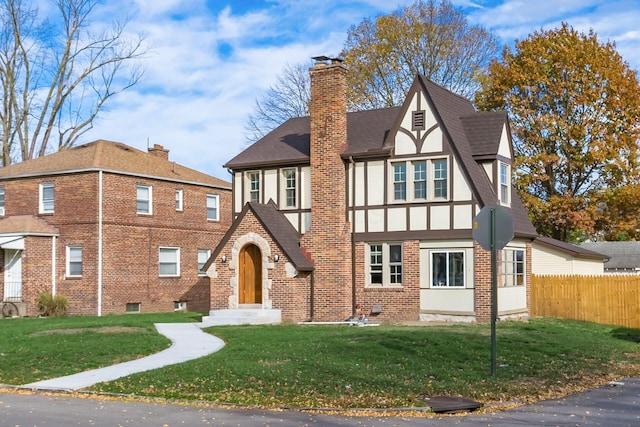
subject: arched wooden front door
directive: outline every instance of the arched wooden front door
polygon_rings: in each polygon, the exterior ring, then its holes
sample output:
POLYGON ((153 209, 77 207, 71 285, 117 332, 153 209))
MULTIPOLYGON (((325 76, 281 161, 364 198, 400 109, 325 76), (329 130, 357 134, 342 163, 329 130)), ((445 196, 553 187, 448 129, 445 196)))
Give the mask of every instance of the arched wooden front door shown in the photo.
POLYGON ((239 256, 239 284, 238 295, 240 304, 262 304, 262 255, 260 250, 256 245, 250 244, 241 249, 239 256))

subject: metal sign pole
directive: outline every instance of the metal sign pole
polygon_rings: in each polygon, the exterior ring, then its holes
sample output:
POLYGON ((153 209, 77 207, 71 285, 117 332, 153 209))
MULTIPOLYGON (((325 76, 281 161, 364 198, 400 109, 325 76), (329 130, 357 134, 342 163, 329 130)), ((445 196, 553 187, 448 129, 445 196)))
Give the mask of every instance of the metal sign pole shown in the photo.
POLYGON ((496 233, 496 214, 495 209, 492 208, 490 212, 490 228, 491 240, 490 244, 491 248, 491 373, 492 377, 496 377, 497 353, 496 326, 497 314, 497 278, 496 233))

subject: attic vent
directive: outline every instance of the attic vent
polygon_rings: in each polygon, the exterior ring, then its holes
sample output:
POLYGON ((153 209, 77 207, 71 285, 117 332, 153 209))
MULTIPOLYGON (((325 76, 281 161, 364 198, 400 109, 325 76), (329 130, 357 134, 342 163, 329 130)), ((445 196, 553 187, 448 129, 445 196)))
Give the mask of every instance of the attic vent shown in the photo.
POLYGON ((417 111, 413 111, 412 118, 412 129, 413 131, 420 130, 424 130, 425 128, 425 111, 423 110, 419 110, 417 111))

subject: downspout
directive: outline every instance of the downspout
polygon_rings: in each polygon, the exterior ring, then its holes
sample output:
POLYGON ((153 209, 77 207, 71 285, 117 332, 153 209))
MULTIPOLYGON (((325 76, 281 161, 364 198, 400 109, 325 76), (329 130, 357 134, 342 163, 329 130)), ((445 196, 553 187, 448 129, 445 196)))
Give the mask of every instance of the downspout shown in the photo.
POLYGON ((52 296, 56 296, 56 237, 55 234, 52 238, 52 290, 51 292, 52 296))
POLYGON ((351 185, 352 189, 351 196, 351 261, 352 299, 352 313, 355 313, 356 301, 357 297, 356 292, 356 260, 355 237, 355 224, 356 220, 355 215, 355 199, 356 201, 355 193, 356 189, 355 180, 355 163, 352 156, 349 156, 349 162, 351 166, 351 185))
POLYGON ((315 292, 314 273, 315 273, 312 269, 311 273, 310 284, 310 321, 313 322, 314 320, 315 305, 314 290, 315 292))
POLYGON ((98 199, 98 253, 97 267, 98 273, 98 306, 97 315, 102 316, 102 289, 103 267, 103 231, 102 227, 103 217, 103 173, 101 169, 99 172, 98 199))

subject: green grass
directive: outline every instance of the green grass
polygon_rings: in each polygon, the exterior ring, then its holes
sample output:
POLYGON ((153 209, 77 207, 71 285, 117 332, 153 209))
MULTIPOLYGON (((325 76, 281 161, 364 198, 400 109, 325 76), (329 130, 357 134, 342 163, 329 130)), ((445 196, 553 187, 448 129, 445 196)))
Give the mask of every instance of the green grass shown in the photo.
POLYGON ((62 376, 138 358, 163 350, 170 345, 170 341, 155 330, 154 323, 160 323, 200 321, 195 315, 172 314, 150 314, 118 315, 99 317, 64 317, 44 318, 0 319, 0 383, 18 385, 55 377, 62 376))
MULTIPOLYGON (((615 378, 640 373, 640 349, 634 339, 621 339, 615 334, 620 328, 587 323, 536 319, 528 323, 506 322, 498 325, 498 374, 494 379, 490 375, 490 327, 478 325, 423 326, 419 327, 384 326, 363 328, 340 326, 302 326, 294 325, 227 327, 206 329, 226 342, 225 348, 214 355, 177 366, 135 375, 128 378, 97 386, 95 390, 173 398, 272 406, 321 407, 391 407, 424 405, 423 398, 436 395, 460 395, 488 402, 518 399, 529 400, 558 395, 615 378)), ((623 337, 640 335, 640 331, 629 330, 623 337)))
MULTIPOLYGON (((534 319, 529 322, 504 322, 498 324, 498 372, 496 378, 490 377, 490 328, 486 325, 348 327, 344 326, 303 326, 299 325, 216 327, 205 330, 223 339, 226 345, 222 350, 207 357, 94 386, 91 390, 171 398, 272 406, 360 408, 377 407, 423 406, 425 397, 439 395, 458 395, 476 399, 485 403, 518 399, 531 400, 555 396, 629 375, 640 375, 640 330, 578 322, 547 319, 534 319)), ((17 384, 88 369, 115 361, 130 359, 162 349, 169 343, 153 331, 152 322, 188 321, 192 318, 175 315, 134 315, 97 318, 15 319, 0 322, 0 382, 17 384), (139 327, 144 329, 115 334, 93 333, 34 335, 38 330, 69 328, 90 328, 110 325, 139 327), (85 349, 91 349, 92 357, 85 356, 85 349)))

